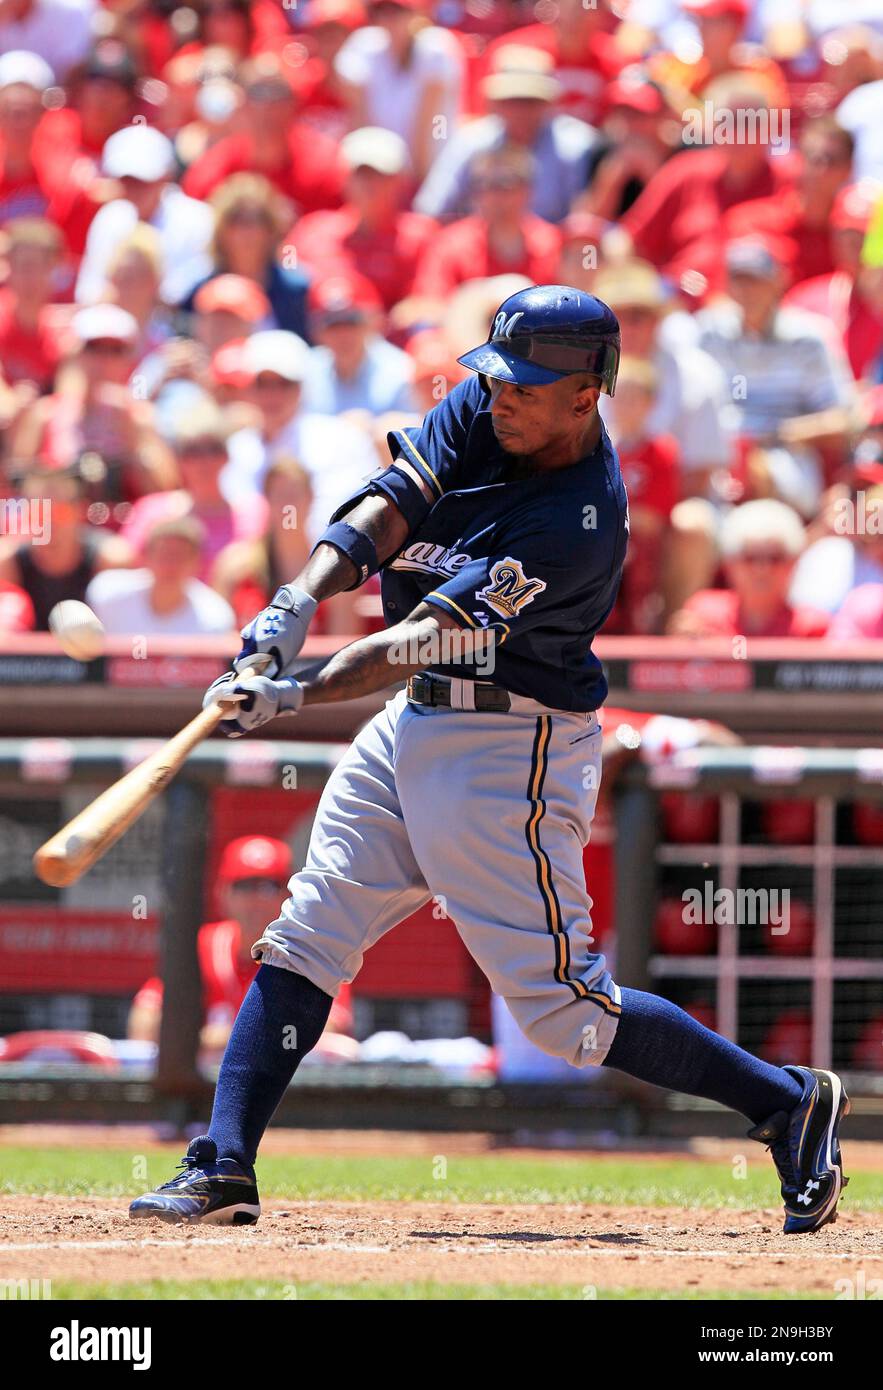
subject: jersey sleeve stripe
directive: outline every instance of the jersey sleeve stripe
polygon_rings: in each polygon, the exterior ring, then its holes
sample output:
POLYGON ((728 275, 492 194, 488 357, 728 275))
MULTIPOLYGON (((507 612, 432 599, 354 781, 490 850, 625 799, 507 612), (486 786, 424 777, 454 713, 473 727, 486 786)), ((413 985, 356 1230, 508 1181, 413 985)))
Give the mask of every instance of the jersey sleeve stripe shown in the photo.
POLYGON ((393 468, 397 470, 422 489, 430 485, 416 467, 410 463, 403 457, 399 456, 391 466, 393 468))
POLYGON ((394 431, 393 436, 402 448, 406 450, 411 459, 416 465, 423 475, 425 480, 433 486, 440 498, 443 494, 444 490, 436 474, 417 449, 407 434, 403 431, 394 431))
POLYGON ((437 591, 433 591, 424 597, 424 602, 435 601, 452 609, 467 624, 473 628, 477 627, 476 622, 452 599, 444 595, 437 591))

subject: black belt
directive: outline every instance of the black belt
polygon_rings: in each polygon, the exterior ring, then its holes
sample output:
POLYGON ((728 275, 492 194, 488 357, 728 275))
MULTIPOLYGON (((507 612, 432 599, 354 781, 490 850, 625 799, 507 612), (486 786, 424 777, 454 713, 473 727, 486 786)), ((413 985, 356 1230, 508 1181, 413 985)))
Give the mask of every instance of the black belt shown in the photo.
MULTIPOLYGON (((451 688, 448 679, 425 673, 419 673, 410 677, 407 686, 407 697, 410 702, 421 705, 436 707, 451 707, 451 688)), ((511 705, 509 693, 501 687, 491 684, 481 684, 474 681, 475 712, 509 712, 511 705)))

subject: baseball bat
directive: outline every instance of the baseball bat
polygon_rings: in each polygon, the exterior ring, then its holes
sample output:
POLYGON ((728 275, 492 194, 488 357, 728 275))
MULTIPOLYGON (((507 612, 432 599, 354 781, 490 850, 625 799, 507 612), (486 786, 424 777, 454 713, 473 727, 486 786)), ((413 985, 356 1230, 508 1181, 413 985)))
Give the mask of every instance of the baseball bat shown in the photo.
MULTIPOLYGON (((201 711, 171 739, 100 794, 34 853, 33 863, 37 878, 52 887, 63 887, 74 883, 118 841, 176 774, 193 748, 214 731, 240 697, 230 700, 216 701, 201 711)), ((243 680, 261 674, 271 659, 258 655, 237 677, 243 680)))

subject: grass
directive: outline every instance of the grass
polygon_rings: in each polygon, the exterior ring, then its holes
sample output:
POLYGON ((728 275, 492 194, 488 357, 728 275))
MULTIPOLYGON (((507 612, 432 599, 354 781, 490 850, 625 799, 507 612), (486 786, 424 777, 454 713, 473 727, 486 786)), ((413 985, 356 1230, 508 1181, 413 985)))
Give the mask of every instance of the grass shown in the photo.
MULTIPOLYGON (((777 1206, 780 1200, 773 1164, 747 1167, 744 1177, 735 1177, 730 1165, 678 1159, 647 1162, 594 1155, 539 1158, 507 1155, 444 1156, 444 1137, 439 1135, 438 1156, 266 1156, 258 1163, 259 1184, 263 1197, 293 1200, 365 1201, 370 1200, 516 1204, 591 1204, 666 1206, 684 1209, 707 1207, 737 1209, 777 1206)), ((66 1147, 31 1148, 10 1146, 0 1149, 0 1193, 126 1197, 142 1192, 172 1176, 181 1151, 177 1146, 158 1146, 136 1153, 124 1150, 66 1147)), ((883 1210, 883 1172, 855 1172, 844 1202, 847 1208, 883 1210)))
MULTIPOLYGON (((439 1136, 436 1156, 268 1155, 258 1163, 262 1196, 295 1201, 438 1201, 451 1203, 619 1205, 663 1206, 685 1211, 706 1207, 716 1209, 779 1208, 778 1184, 772 1164, 736 1165, 677 1158, 625 1161, 613 1154, 522 1156, 516 1154, 444 1155, 444 1136, 439 1136)), ((224 1301, 670 1301, 823 1300, 833 1295, 789 1289, 719 1290, 696 1286, 647 1289, 622 1286, 597 1287, 572 1284, 450 1284, 435 1282, 294 1283, 273 1279, 231 1278, 108 1283, 52 1280, 52 1300, 224 1301)), ((148 1189, 173 1176, 181 1147, 155 1144, 139 1152, 123 1148, 0 1146, 0 1193, 125 1198, 148 1189)), ((883 1172, 855 1172, 844 1203, 846 1209, 883 1210, 883 1172)))
MULTIPOLYGON (((168 1301, 264 1300, 297 1301, 586 1301, 586 1286, 563 1284, 516 1285, 503 1283, 482 1285, 446 1284, 435 1282, 333 1284, 316 1282, 294 1285, 280 1281, 230 1280, 184 1282, 156 1280, 140 1284, 129 1283, 92 1285, 52 1282, 53 1301, 79 1300, 168 1301)), ((613 1286, 597 1289, 594 1298, 600 1301, 644 1300, 661 1301, 738 1301, 753 1300, 800 1301, 829 1299, 830 1295, 794 1290, 741 1291, 696 1289, 668 1291, 613 1286)))

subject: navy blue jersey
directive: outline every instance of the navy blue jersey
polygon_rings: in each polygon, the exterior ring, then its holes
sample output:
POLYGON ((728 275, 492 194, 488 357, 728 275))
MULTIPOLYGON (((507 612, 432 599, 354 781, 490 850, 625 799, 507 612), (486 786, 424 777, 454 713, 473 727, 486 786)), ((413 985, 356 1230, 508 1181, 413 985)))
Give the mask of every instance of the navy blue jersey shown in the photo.
POLYGON ((427 669, 449 676, 492 680, 510 690, 557 709, 584 711, 596 709, 607 695, 607 682, 590 644, 614 605, 625 556, 628 532, 627 499, 617 456, 605 429, 594 451, 574 465, 525 478, 513 477, 514 459, 501 448, 492 429, 489 392, 481 377, 469 376, 426 416, 420 428, 397 431, 388 436, 394 464, 374 477, 334 515, 338 520, 363 496, 380 493, 392 498, 412 527, 404 547, 383 566, 381 583, 384 614, 388 626, 403 620, 421 601, 440 607, 466 629, 492 629, 498 634, 492 672, 483 663, 429 664, 427 669), (429 503, 417 479, 429 485, 436 500, 429 503))

